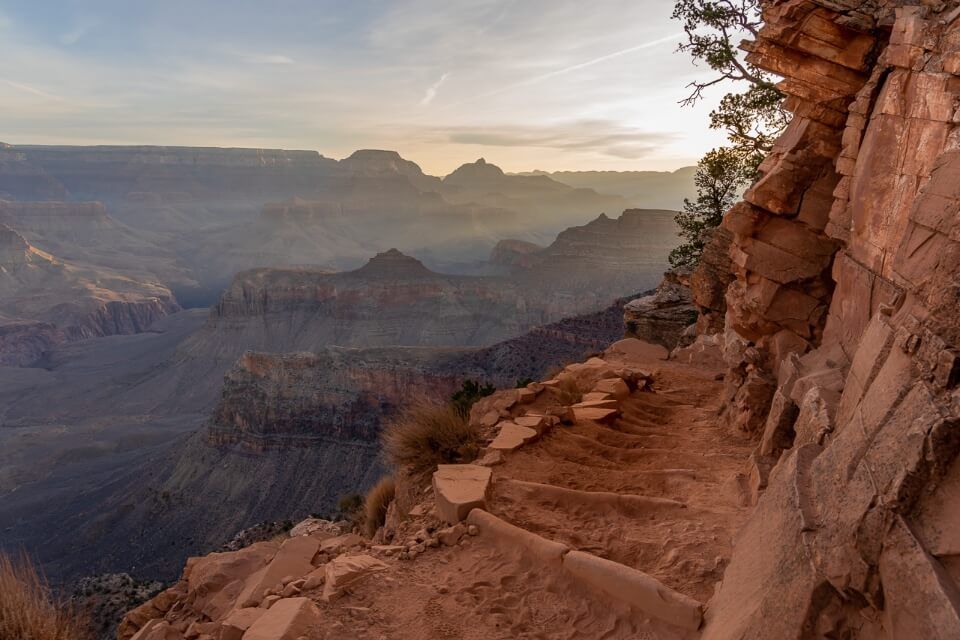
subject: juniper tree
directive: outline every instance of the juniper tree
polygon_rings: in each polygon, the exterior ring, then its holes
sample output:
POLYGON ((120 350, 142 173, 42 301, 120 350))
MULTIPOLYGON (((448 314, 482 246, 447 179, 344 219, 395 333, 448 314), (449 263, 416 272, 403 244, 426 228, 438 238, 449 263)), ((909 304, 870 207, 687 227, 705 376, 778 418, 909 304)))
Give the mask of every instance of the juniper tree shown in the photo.
POLYGON ((682 22, 687 39, 677 48, 693 57, 694 63, 704 63, 716 73, 712 79, 690 83, 691 94, 680 103, 690 106, 704 98, 704 91, 715 85, 747 84, 745 91, 727 93, 710 115, 710 127, 725 131, 730 144, 707 153, 699 162, 695 180, 697 198, 693 201, 685 200, 683 211, 676 216, 685 243, 671 252, 670 261, 673 266, 692 266, 698 261, 704 246, 705 232, 719 224, 725 211, 732 205, 740 189, 756 179, 758 166, 786 125, 789 118, 782 108, 783 95, 776 87, 770 75, 746 61, 738 46, 740 38, 756 38, 763 23, 759 0, 677 0, 672 17, 682 22))
POLYGON ((708 152, 700 161, 694 180, 698 195, 695 200, 685 199, 683 209, 675 218, 684 242, 669 253, 669 261, 674 268, 695 266, 701 255, 708 236, 707 231, 719 225, 725 212, 736 200, 740 188, 748 181, 750 170, 736 149, 728 147, 721 147, 708 152))

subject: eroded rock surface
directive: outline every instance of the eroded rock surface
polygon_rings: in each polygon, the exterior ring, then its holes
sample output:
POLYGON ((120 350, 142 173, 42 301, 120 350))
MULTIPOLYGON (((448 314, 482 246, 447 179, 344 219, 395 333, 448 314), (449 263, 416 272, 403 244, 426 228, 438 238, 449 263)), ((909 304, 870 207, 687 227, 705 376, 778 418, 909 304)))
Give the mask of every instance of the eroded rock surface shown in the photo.
POLYGON ((751 62, 779 74, 793 120, 762 166, 763 176, 725 218, 723 227, 733 235, 730 251, 736 277, 726 292, 727 420, 735 429, 764 436, 748 471, 759 504, 740 537, 718 593, 708 608, 703 638, 945 638, 960 636, 960 581, 955 544, 943 545, 942 524, 953 520, 959 506, 941 501, 952 490, 960 439, 956 391, 960 337, 956 288, 960 249, 955 231, 960 210, 960 135, 957 105, 960 92, 960 8, 954 3, 925 4, 830 2, 787 0, 768 4, 761 38, 747 45, 751 62))

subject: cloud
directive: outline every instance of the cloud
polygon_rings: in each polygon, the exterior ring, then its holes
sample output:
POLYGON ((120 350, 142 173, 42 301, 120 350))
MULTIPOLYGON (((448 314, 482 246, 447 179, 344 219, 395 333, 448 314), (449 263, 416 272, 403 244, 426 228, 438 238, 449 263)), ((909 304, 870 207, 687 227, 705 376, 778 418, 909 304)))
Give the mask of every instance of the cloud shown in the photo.
POLYGON ((245 60, 254 64, 277 65, 289 65, 296 64, 294 60, 288 56, 276 54, 247 54, 243 56, 245 60))
POLYGON ((432 103, 436 96, 439 89, 448 77, 450 73, 443 73, 439 79, 427 88, 423 97, 420 102, 420 106, 426 106, 432 103))
POLYGON ((534 126, 512 125, 484 127, 453 127, 438 131, 443 140, 450 143, 498 147, 534 147, 568 151, 592 152, 602 155, 627 159, 645 157, 676 138, 675 134, 659 132, 649 132, 623 126, 613 121, 577 121, 547 126, 534 126))
POLYGON ((79 20, 72 29, 62 34, 59 38, 60 43, 65 46, 70 46, 76 44, 81 40, 91 31, 100 25, 101 21, 98 18, 86 17, 79 20))
POLYGON ((530 77, 477 95, 448 106, 457 106, 478 100, 496 96, 512 90, 536 84, 577 71, 633 53, 667 43, 675 42, 684 33, 678 32, 641 44, 633 46, 545 73, 530 77))
POLYGON ((62 101, 63 98, 46 92, 26 84, 21 83, 2 78, 0 78, 0 82, 4 83, 11 87, 20 91, 26 93, 47 99, 57 101, 62 101))

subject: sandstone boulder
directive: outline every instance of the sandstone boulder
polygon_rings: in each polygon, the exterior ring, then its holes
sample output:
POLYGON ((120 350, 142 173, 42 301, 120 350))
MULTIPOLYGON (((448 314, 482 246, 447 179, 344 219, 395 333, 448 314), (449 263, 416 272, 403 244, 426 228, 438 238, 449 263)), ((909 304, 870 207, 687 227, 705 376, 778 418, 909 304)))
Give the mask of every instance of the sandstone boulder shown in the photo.
POLYGON ((245 586, 248 576, 264 568, 279 553, 276 543, 266 542, 255 544, 235 552, 212 554, 189 561, 185 574, 187 585, 187 595, 192 601, 193 608, 213 620, 218 620, 233 608, 245 586))
POLYGON ((323 598, 328 601, 340 596, 346 589, 372 573, 386 569, 387 565, 370 555, 340 555, 325 566, 325 578, 323 598))
POLYGON ((335 555, 341 553, 353 547, 364 544, 364 539, 356 533, 348 533, 324 540, 319 543, 319 552, 335 555))
POLYGON ((222 622, 220 633, 218 640, 242 640, 244 633, 258 620, 268 611, 262 608, 257 607, 255 608, 242 608, 232 611, 222 622))
POLYGON ((321 624, 322 619, 319 610, 308 598, 298 597, 283 599, 277 602, 253 623, 243 635, 243 640, 296 640, 307 635, 321 624))
POLYGON ((607 408, 592 406, 576 406, 572 407, 577 421, 590 421, 605 424, 615 421, 619 415, 619 411, 615 408, 607 408))
POLYGON ((499 432, 492 442, 488 446, 489 449, 497 451, 511 451, 520 447, 526 443, 535 439, 538 435, 537 431, 531 428, 519 425, 514 422, 501 422, 499 432))
POLYGON ((618 410, 619 404, 616 400, 611 398, 612 399, 600 400, 593 400, 585 401, 571 405, 575 412, 579 409, 609 409, 618 410))
POLYGON ((166 620, 155 619, 147 622, 132 638, 132 640, 184 640, 184 636, 170 625, 166 620))
POLYGON ((312 561, 319 548, 319 541, 311 536, 302 536, 285 540, 281 547, 268 565, 250 575, 237 601, 240 607, 253 607, 259 604, 265 591, 273 588, 287 576, 303 576, 313 569, 312 561))
POLYGON ((598 381, 594 388, 594 392, 607 393, 617 400, 623 400, 629 396, 630 390, 626 382, 620 378, 609 378, 598 381))
POLYGON ((455 524, 464 520, 470 511, 475 508, 484 508, 491 489, 492 473, 490 468, 477 465, 440 465, 433 475, 433 487, 438 517, 450 524, 455 524))

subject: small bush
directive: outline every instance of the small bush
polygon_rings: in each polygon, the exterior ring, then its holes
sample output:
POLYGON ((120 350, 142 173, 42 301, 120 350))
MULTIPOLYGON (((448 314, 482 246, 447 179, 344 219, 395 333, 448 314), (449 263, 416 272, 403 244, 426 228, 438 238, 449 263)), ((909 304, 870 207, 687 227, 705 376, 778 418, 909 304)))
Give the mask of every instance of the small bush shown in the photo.
POLYGON ((476 457, 479 449, 479 432, 470 426, 466 414, 451 403, 441 404, 419 399, 410 405, 386 425, 381 435, 382 448, 389 463, 396 467, 408 469, 415 473, 430 472, 439 464, 468 462, 476 457))
POLYGON ((515 388, 522 388, 526 387, 534 382, 535 382, 532 378, 527 377, 516 380, 515 388))
POLYGON ((351 493, 343 495, 339 498, 337 507, 340 518, 349 520, 351 517, 363 508, 363 497, 358 493, 351 493))
POLYGON ((90 637, 84 620, 72 609, 55 599, 45 580, 39 575, 25 554, 15 561, 0 551, 0 638, 23 640, 83 640, 90 637))
POLYGON ((384 524, 388 507, 395 497, 396 488, 393 476, 384 476, 368 492, 364 500, 364 516, 363 529, 366 536, 372 538, 380 527, 384 524))
POLYGON ((571 405, 581 402, 583 395, 576 383, 572 378, 565 378, 560 380, 558 387, 558 400, 565 405, 571 405))
POLYGON ((456 410, 464 416, 469 416, 470 409, 476 402, 482 398, 493 394, 496 390, 495 386, 488 384, 482 384, 476 381, 467 379, 463 382, 461 388, 451 396, 451 401, 456 410))

